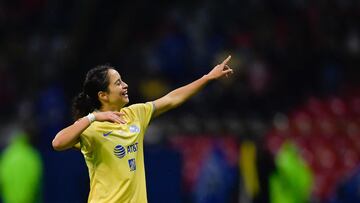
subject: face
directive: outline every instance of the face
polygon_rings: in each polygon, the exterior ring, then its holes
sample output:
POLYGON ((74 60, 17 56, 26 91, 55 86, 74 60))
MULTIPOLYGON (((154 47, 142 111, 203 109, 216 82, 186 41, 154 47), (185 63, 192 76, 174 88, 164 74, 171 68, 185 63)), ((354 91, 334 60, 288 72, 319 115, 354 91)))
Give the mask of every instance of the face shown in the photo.
POLYGON ((128 85, 123 81, 122 80, 120 75, 117 71, 113 69, 109 69, 108 72, 109 83, 107 95, 107 98, 109 105, 114 106, 118 106, 122 107, 128 103, 129 102, 128 93, 128 85))

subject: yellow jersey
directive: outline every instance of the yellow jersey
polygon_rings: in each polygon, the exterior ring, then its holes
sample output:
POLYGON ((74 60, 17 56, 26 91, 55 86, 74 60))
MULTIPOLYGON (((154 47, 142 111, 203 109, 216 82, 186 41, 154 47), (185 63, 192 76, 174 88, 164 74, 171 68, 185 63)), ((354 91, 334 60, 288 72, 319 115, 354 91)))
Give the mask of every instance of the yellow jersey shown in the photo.
POLYGON ((89 203, 146 203, 147 199, 145 173, 143 150, 143 141, 144 135, 153 113, 154 107, 152 102, 137 104, 122 108, 120 112, 124 113, 124 119, 127 124, 120 124, 108 122, 94 122, 80 135, 80 143, 81 151, 85 159, 88 168, 90 179, 90 190, 88 200, 89 203))

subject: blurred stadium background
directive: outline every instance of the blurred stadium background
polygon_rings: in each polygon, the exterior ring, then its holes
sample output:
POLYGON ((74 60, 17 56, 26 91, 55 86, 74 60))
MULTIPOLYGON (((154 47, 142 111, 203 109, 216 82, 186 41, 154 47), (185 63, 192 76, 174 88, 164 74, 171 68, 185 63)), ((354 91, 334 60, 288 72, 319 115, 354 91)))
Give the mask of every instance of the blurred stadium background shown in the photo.
POLYGON ((87 70, 99 64, 109 63, 117 68, 128 85, 131 103, 149 101, 203 75, 229 53, 234 57, 229 65, 235 69, 235 74, 229 79, 212 83, 183 106, 153 121, 147 132, 145 152, 149 203, 172 203, 323 202, 327 203, 360 202, 360 90, 359 86, 360 66, 360 2, 353 0, 282 0, 166 1, 111 1, 89 0, 76 1, 44 0, 1 0, 0 5, 0 134, 1 161, 0 168, 1 201, 20 203, 21 198, 26 202, 66 203, 86 202, 89 186, 86 165, 80 153, 72 150, 60 153, 52 150, 51 141, 58 130, 71 123, 70 107, 72 97, 80 91, 82 80, 87 70), (30 142, 18 138, 27 137, 30 142))

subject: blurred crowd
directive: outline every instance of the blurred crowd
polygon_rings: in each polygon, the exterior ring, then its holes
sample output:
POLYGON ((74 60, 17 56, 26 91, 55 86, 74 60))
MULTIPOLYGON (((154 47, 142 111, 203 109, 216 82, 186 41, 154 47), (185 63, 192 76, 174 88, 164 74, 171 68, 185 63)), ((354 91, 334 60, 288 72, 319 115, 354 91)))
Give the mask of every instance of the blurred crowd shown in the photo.
MULTIPOLYGON (((0 115, 1 149, 4 151, 20 128, 29 134, 31 145, 40 152, 44 165, 44 185, 51 185, 44 192, 44 202, 55 202, 56 190, 69 183, 58 174, 87 181, 86 169, 80 155, 73 156, 72 152, 54 155, 50 143, 56 132, 64 126, 72 122, 70 113, 71 99, 80 91, 86 71, 97 65, 109 63, 117 69, 129 86, 130 103, 144 102, 155 99, 178 87, 202 76, 229 54, 234 56, 230 64, 236 73, 230 78, 211 83, 201 92, 184 105, 154 121, 150 127, 145 141, 148 145, 162 147, 169 143, 179 148, 184 141, 172 140, 172 135, 206 135, 212 139, 217 135, 229 135, 241 146, 249 140, 255 143, 258 160, 273 159, 275 150, 272 145, 268 148, 266 136, 276 128, 275 122, 281 115, 288 116, 311 98, 325 99, 343 95, 359 95, 360 36, 359 17, 360 2, 353 0, 318 0, 314 1, 304 0, 273 1, 257 0, 237 1, 233 0, 217 1, 212 0, 194 1, 109 1, 92 0, 86 1, 4 0, 0 2, 0 115)), ((257 165, 263 168, 259 172, 261 195, 266 196, 268 182, 261 174, 268 176, 275 166, 273 161, 265 161, 257 165)), ((81 186, 75 191, 64 189, 71 197, 81 193, 79 199, 86 199, 87 187, 81 186)), ((241 197, 235 198, 251 202, 238 186, 231 191, 241 197)), ((253 155, 251 144, 239 151, 253 155)), ((267 197, 252 200, 264 203, 267 197)), ((57 202, 66 202, 65 197, 58 197, 57 202)), ((249 196, 249 185, 244 189, 249 196)), ((217 202, 213 200, 193 202, 217 202)))

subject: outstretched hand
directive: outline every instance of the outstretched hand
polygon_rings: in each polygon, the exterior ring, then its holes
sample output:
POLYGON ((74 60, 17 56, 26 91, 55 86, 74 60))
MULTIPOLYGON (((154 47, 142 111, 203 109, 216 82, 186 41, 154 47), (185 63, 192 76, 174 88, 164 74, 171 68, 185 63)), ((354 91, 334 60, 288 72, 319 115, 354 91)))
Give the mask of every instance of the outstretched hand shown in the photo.
POLYGON ((222 77, 225 76, 227 77, 231 74, 233 74, 233 69, 230 68, 227 64, 231 58, 230 54, 223 62, 215 66, 206 76, 211 80, 217 79, 222 77))
POLYGON ((96 122, 97 121, 107 121, 121 124, 125 124, 126 122, 123 118, 124 114, 120 112, 114 111, 107 111, 105 112, 96 112, 94 113, 96 122))

